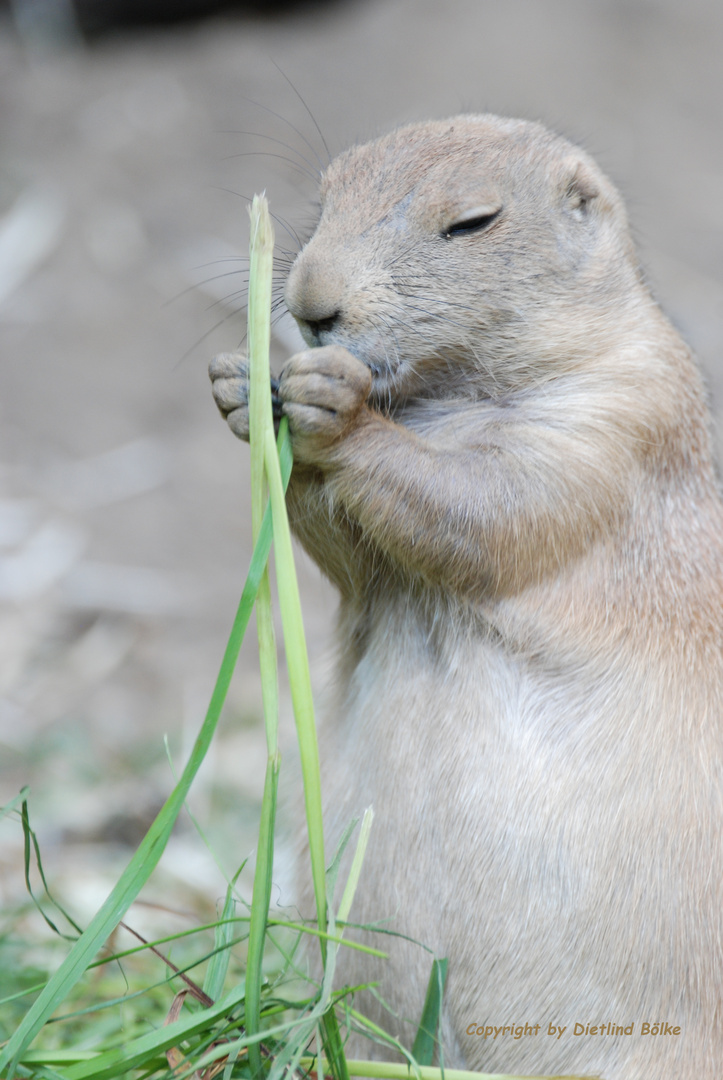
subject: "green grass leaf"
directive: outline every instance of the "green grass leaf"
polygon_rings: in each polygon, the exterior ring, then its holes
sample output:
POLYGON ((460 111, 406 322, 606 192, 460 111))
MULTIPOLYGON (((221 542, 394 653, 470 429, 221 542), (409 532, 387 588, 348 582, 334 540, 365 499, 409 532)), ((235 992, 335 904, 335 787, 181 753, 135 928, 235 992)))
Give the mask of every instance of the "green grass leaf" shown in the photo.
MULTIPOLYGON (((277 457, 273 440, 267 432, 265 459, 274 529, 276 575, 292 701, 300 753, 313 882, 319 929, 326 930, 326 881, 319 758, 308 659, 288 517, 277 457)), ((326 952, 322 937, 322 956, 326 952)))
POLYGON ((448 959, 433 959, 421 1018, 412 1049, 412 1054, 419 1065, 432 1065, 436 1045, 437 1045, 444 986, 447 972, 448 959))
MULTIPOLYGON (((280 763, 278 749, 278 696, 277 663, 268 568, 266 566, 257 596, 256 607, 262 694, 268 753, 252 899, 247 962, 246 1028, 251 1035, 259 1031, 261 1010, 262 966, 271 894, 278 781, 280 763)), ((250 433, 252 526, 255 539, 261 526, 266 498, 264 450, 267 436, 273 441, 273 424, 269 363, 272 269, 274 237, 265 196, 255 196, 250 208, 251 228, 248 312, 249 374, 249 429, 250 433)), ((263 1073, 260 1047, 254 1043, 249 1046, 249 1060, 252 1076, 259 1080, 263 1073)), ((274 455, 278 469, 277 449, 274 445, 274 455)))
POLYGON ((31 886, 30 877, 31 851, 35 853, 35 860, 45 894, 52 905, 58 910, 77 933, 82 934, 81 928, 50 893, 44 871, 36 834, 30 826, 28 803, 28 799, 23 797, 21 808, 21 819, 24 837, 24 869, 26 888, 36 908, 50 928, 57 934, 67 940, 75 941, 77 937, 64 934, 49 917, 36 897, 31 886))
MULTIPOLYGON (((601 1080, 592 1075, 570 1074, 549 1076, 512 1074, 491 1074, 455 1069, 442 1069, 426 1066, 411 1070, 410 1065, 368 1060, 348 1060, 347 1064, 352 1075, 356 1077, 367 1077, 371 1080, 410 1080, 414 1074, 420 1080, 601 1080)), ((310 1057, 303 1057, 299 1063, 302 1068, 326 1070, 328 1062, 319 1062, 310 1057)))
POLYGON ((229 885, 227 889, 221 919, 214 929, 214 953, 209 962, 203 984, 203 990, 214 1002, 221 995, 227 974, 230 960, 230 945, 233 940, 233 934, 235 923, 233 918, 235 911, 234 887, 237 875, 229 885))

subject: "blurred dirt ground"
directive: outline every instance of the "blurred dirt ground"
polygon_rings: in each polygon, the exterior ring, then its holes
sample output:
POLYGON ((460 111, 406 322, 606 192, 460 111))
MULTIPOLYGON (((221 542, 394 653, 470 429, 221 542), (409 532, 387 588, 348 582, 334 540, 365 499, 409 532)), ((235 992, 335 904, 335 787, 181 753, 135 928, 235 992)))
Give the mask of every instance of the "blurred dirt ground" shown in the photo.
MULTIPOLYGON (((94 912, 173 783, 163 738, 179 771, 202 719, 245 574, 250 546, 246 455, 215 414, 205 369, 211 354, 238 346, 243 336, 243 256, 247 240, 245 197, 265 188, 280 219, 278 246, 293 251, 313 222, 314 174, 327 154, 316 123, 332 153, 404 121, 477 109, 541 119, 588 147, 622 188, 656 293, 701 356, 716 407, 723 401, 723 77, 723 8, 717 0, 598 0, 510 0, 506 5, 474 0, 342 0, 282 14, 223 17, 85 42, 21 35, 7 10, 0 31, 0 804, 30 784, 30 809, 50 880, 81 922, 94 912)), ((228 874, 253 850, 265 759, 254 648, 245 647, 223 727, 190 802, 228 874)), ((179 909, 208 909, 224 889, 223 876, 187 821, 179 829, 146 896, 179 909)), ((322 696, 335 597, 313 566, 302 560, 302 583, 315 682, 322 696)), ((0 821, 0 901, 9 911, 23 896, 22 836, 15 820, 0 821)), ((276 362, 293 348, 294 330, 286 325, 276 342, 276 362)), ((293 732, 284 698, 287 755, 293 779, 293 732)), ((277 868, 281 897, 288 896, 288 855, 277 868)))

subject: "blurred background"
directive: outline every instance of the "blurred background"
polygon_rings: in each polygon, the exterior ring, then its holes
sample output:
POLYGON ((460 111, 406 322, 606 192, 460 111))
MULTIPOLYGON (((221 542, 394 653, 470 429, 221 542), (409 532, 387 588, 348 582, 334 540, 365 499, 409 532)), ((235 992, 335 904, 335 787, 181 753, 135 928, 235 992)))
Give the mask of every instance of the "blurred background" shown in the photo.
MULTIPOLYGON (((702 358, 716 414, 723 403, 723 6, 716 0, 444 0, 328 0, 324 3, 217 3, 189 0, 5 0, 0 15, 0 805, 29 783, 31 812, 50 882, 82 923, 94 913, 172 785, 201 723, 251 554, 247 452, 220 422, 205 371, 213 353, 238 347, 244 337, 246 198, 264 188, 279 219, 278 247, 294 252, 313 224, 315 176, 328 155, 406 121, 484 110, 542 120, 589 149, 622 189, 655 293, 702 358)), ((228 875, 253 851, 265 760, 255 651, 245 646, 224 722, 189 803, 228 875)), ((225 887, 223 874, 185 817, 145 895, 182 913, 210 909, 225 887)), ((301 559, 301 577, 315 686, 322 701, 335 598, 314 567, 301 559)), ((9 914, 23 898, 22 834, 16 820, 0 821, 0 903, 9 914)), ((275 364, 295 348, 294 327, 280 323, 274 343, 275 364)), ((287 788, 293 785, 293 729, 283 697, 287 788)), ((282 900, 288 883, 288 846, 282 845, 277 877, 282 900)))

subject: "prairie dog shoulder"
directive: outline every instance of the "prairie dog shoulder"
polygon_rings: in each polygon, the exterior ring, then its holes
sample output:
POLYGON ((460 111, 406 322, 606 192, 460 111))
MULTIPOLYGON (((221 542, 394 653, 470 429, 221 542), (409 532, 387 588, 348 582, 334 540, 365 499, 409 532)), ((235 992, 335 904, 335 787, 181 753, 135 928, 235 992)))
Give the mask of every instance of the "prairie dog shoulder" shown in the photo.
MULTIPOLYGON (((595 1072, 611 1080, 717 1080, 723 1072, 723 1042, 717 1020, 723 988, 723 731, 723 511, 711 460, 707 410, 695 361, 644 285, 621 197, 590 156, 537 124, 483 115, 412 125, 340 155, 322 177, 320 222, 289 273, 285 298, 310 348, 288 360, 281 374, 278 401, 289 418, 295 461, 288 497, 296 535, 340 591, 339 658, 334 700, 320 733, 329 828, 336 836, 371 801, 379 823, 352 913, 359 922, 396 917, 395 926, 450 960, 444 1026, 449 1064, 502 1072, 595 1072), (469 1025, 511 1022, 532 1024, 635 1023, 635 1036, 483 1040, 469 1034, 469 1025), (681 1026, 676 1041, 643 1038, 639 1024, 650 1019, 681 1026)), ((404 1017, 419 1018, 428 970, 426 955, 395 942, 381 990, 398 1017, 373 1016, 405 1037, 404 1017)), ((243 366, 227 357, 212 370, 216 399, 238 435, 247 433, 243 366)), ((344 980, 353 984, 380 977, 361 957, 345 957, 344 980)))

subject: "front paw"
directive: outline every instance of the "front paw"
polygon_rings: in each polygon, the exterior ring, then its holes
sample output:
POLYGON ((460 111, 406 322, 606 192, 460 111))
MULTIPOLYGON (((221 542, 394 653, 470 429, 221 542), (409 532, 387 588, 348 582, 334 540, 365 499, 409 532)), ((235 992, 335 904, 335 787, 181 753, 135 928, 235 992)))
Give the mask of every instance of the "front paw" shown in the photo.
MULTIPOLYGON (((242 353, 221 353, 209 363, 209 376, 211 380, 214 399, 222 416, 226 419, 232 432, 239 438, 245 441, 249 441, 249 412, 248 408, 249 390, 249 373, 247 356, 242 353)), ((281 413, 281 403, 278 397, 278 381, 271 378, 272 404, 275 421, 279 420, 281 413)))
POLYGON ((322 464, 324 451, 346 435, 361 419, 372 385, 371 372, 365 364, 343 347, 332 345, 302 351, 289 359, 281 372, 278 391, 284 414, 288 416, 294 458, 322 464))

